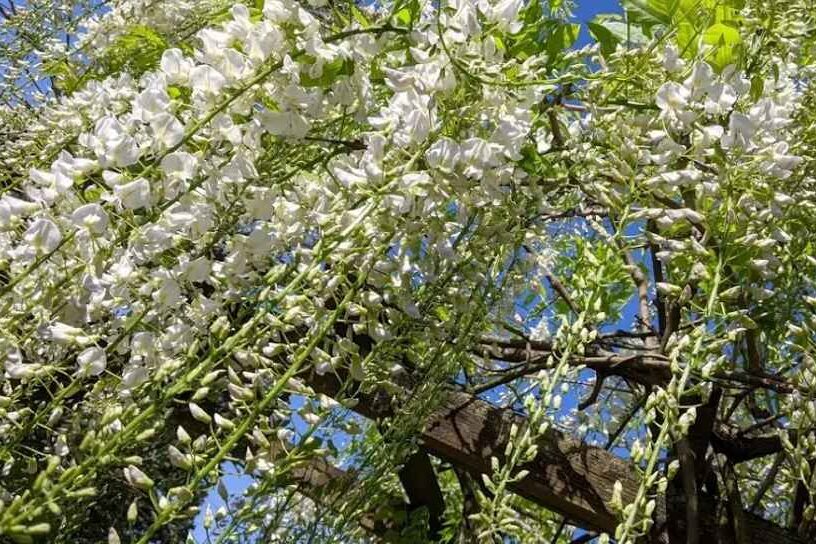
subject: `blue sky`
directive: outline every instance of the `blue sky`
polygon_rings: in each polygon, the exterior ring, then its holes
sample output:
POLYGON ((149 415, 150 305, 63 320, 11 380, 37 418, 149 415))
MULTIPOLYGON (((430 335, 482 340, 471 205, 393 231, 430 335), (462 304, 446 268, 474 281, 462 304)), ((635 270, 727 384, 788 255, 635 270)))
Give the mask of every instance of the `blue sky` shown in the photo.
POLYGON ((576 0, 577 6, 574 12, 574 18, 576 22, 582 23, 581 32, 576 46, 582 46, 590 42, 591 38, 586 28, 585 24, 593 19, 597 14, 604 13, 615 13, 621 11, 619 0, 576 0))
POLYGON ((619 0, 579 0, 575 3, 578 3, 575 13, 576 20, 580 22, 586 22, 592 19, 597 13, 605 13, 620 12, 619 0))

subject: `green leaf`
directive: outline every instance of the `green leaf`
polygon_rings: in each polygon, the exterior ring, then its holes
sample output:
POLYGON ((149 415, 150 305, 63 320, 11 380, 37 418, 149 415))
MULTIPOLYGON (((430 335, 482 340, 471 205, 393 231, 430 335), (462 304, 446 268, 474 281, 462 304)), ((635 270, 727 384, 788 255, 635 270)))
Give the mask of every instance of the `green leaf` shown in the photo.
POLYGON ((606 57, 614 53, 617 46, 621 41, 616 34, 602 24, 595 22, 588 22, 588 28, 591 36, 599 43, 602 55, 606 57))
MULTIPOLYGON (((530 2, 521 10, 519 18, 523 23, 522 28, 515 34, 505 34, 501 37, 503 45, 512 57, 522 61, 541 52, 546 45, 542 37, 556 24, 552 21, 543 20, 543 12, 539 1, 530 2)), ((498 38, 498 33, 494 34, 498 38)))
POLYGON ((678 8, 675 14, 675 18, 679 21, 684 21, 697 27, 698 22, 697 20, 703 15, 703 11, 700 0, 681 0, 679 3, 678 8))
POLYGON ((349 59, 338 58, 330 63, 324 65, 322 71, 321 76, 317 78, 313 78, 303 71, 300 77, 302 87, 328 87, 335 82, 338 77, 345 75, 347 76, 353 74, 354 68, 354 63, 349 59))
POLYGON ((648 10, 666 24, 670 24, 674 17, 674 16, 678 9, 680 0, 648 0, 647 4, 648 10))
POLYGON ((262 8, 251 7, 249 10, 250 16, 250 22, 257 23, 263 20, 263 15, 262 8))
POLYGON ((703 42, 712 45, 723 45, 732 46, 741 43, 741 37, 738 30, 732 26, 722 23, 716 23, 707 28, 703 35, 703 42))
POLYGON ((750 96, 751 100, 755 102, 760 99, 764 91, 764 77, 758 75, 751 78, 750 96))
POLYGON ((716 70, 720 71, 727 66, 736 62, 736 56, 737 49, 742 40, 738 30, 732 26, 722 23, 716 23, 707 28, 703 35, 703 42, 707 44, 715 46, 713 54, 709 55, 707 59, 716 70))
POLYGON ((506 46, 503 39, 498 35, 494 35, 493 38, 495 44, 498 50, 502 51, 506 51, 506 46))
POLYGON ((352 15, 357 22, 361 25, 361 27, 365 29, 370 27, 371 25, 370 21, 366 18, 365 14, 354 5, 352 3, 351 9, 352 15))
POLYGON ((449 310, 444 306, 440 305, 435 308, 435 313, 439 319, 445 322, 449 321, 451 317, 449 310))
POLYGON ((731 22, 736 21, 739 17, 737 10, 729 6, 720 5, 716 7, 714 20, 716 23, 725 22, 731 22))
POLYGON ((409 8, 405 7, 398 11, 394 16, 397 21, 403 26, 409 26, 411 22, 411 12, 409 8))
POLYGON ((135 75, 140 75, 158 66, 163 51, 168 47, 163 37, 152 28, 142 25, 136 25, 129 28, 127 32, 117 38, 114 42, 105 52, 102 57, 102 63, 110 73, 126 70, 135 75))
POLYGON ((405 4, 400 3, 395 6, 396 11, 395 12, 394 17, 398 23, 405 27, 412 28, 414 22, 418 19, 421 7, 420 9, 419 0, 408 0, 405 4))
POLYGON ((569 48, 573 46, 579 37, 581 28, 581 24, 577 23, 573 23, 571 24, 567 24, 562 26, 563 30, 564 48, 569 48))
POLYGON ((530 1, 527 5, 520 13, 520 18, 524 23, 525 27, 530 24, 538 23, 543 15, 540 1, 530 1))
POLYGON ((644 24, 649 26, 662 25, 669 25, 672 21, 672 17, 678 6, 678 0, 622 0, 621 3, 627 13, 630 22, 644 24))
POLYGON ((55 88, 61 91, 69 93, 75 91, 80 82, 80 79, 72 65, 63 59, 47 61, 43 66, 43 72, 52 78, 52 83, 55 88))
POLYGON ((635 46, 647 43, 649 40, 645 33, 637 26, 632 26, 627 24, 620 15, 614 14, 603 14, 595 17, 593 21, 594 24, 603 26, 607 30, 617 39, 619 43, 628 43, 635 46))
POLYGON ((554 28, 555 23, 551 21, 545 21, 540 24, 532 25, 525 25, 523 30, 514 35, 507 35, 504 37, 508 40, 510 56, 522 61, 541 52, 547 46, 547 42, 540 37, 542 31, 554 28))
POLYGON ((94 184, 93 186, 86 188, 83 192, 83 196, 87 202, 97 202, 101 199, 102 193, 102 189, 94 184))
POLYGON ((696 55, 698 47, 698 40, 701 32, 695 28, 691 23, 683 21, 677 24, 677 32, 675 37, 679 51, 682 57, 688 59, 692 58, 696 55))
POLYGON ((551 60, 557 57, 560 53, 569 48, 574 44, 578 37, 580 30, 580 24, 559 24, 548 38, 546 44, 546 50, 551 60))

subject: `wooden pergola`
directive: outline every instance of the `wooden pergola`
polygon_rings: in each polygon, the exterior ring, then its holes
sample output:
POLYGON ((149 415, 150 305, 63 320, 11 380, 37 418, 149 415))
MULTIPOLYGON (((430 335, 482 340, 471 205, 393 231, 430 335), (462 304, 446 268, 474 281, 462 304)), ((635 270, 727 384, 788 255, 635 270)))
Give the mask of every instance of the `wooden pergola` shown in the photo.
MULTIPOLYGON (((618 520, 609 505, 615 482, 621 482, 624 505, 633 500, 639 485, 634 469, 629 462, 600 447, 592 446, 556 430, 550 430, 540 439, 537 457, 526 468, 530 474, 510 487, 514 493, 563 516, 573 525, 592 531, 614 533, 618 520)), ((429 454, 458 469, 474 475, 489 474, 491 455, 502 459, 512 424, 524 426, 526 419, 510 409, 496 407, 474 395, 450 390, 446 403, 428 420, 421 437, 421 449, 406 462, 400 474, 411 508, 427 507, 432 517, 441 515, 444 505, 429 454)), ((772 542, 808 542, 793 529, 783 528, 741 508, 737 513, 728 498, 717 498, 698 492, 699 537, 701 542, 726 542, 768 544, 772 542)), ((670 484, 668 493, 657 502, 652 541, 657 542, 687 542, 686 516, 687 504, 684 494, 670 484)), ((391 404, 383 401, 383 394, 357 394, 354 411, 375 421, 392 415, 391 404)), ((344 383, 335 375, 311 374, 306 383, 317 393, 336 397, 344 387, 344 383)), ((767 448, 752 452, 741 449, 736 461, 766 454, 767 448)), ((362 519, 364 527, 373 527, 370 520, 362 519)), ((334 476, 341 477, 343 472, 335 472, 334 476)))

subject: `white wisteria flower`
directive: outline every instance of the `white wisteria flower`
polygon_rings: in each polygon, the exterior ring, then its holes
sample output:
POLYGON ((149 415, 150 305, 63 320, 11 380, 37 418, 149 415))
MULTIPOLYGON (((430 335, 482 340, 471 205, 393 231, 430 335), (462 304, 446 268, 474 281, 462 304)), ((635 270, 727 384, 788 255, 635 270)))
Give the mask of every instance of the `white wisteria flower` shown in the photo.
POLYGON ((193 178, 199 165, 199 161, 197 157, 187 152, 182 151, 178 151, 165 155, 160 162, 160 167, 167 176, 173 179, 187 181, 193 178))
POLYGON ((161 113, 152 118, 150 124, 154 137, 154 141, 159 149, 165 149, 172 148, 181 142, 184 136, 184 128, 181 122, 173 115, 166 113, 161 113))
POLYGON ((33 221, 23 235, 23 240, 38 253, 48 253, 52 252, 58 248, 63 238, 59 228, 53 221, 47 218, 38 218, 33 221))
POLYGON ((84 332, 83 329, 60 322, 57 322, 45 328, 45 335, 48 340, 56 343, 69 345, 74 344, 82 346, 90 343, 94 340, 84 332))
POLYGON ((656 104, 661 110, 662 114, 670 120, 679 120, 685 124, 693 119, 694 115, 688 108, 691 95, 690 91, 685 86, 675 82, 670 81, 663 84, 658 90, 656 97, 656 104))
POLYGON ((0 227, 7 227, 36 212, 40 207, 36 202, 32 202, 8 195, 4 195, 0 200, 0 227))
POLYGON ((105 351, 101 348, 97 347, 89 347, 81 352, 77 357, 78 371, 79 375, 84 377, 100 375, 105 369, 107 364, 107 359, 105 351))
POLYGON ((211 97, 219 94, 226 85, 228 80, 217 70, 211 66, 205 64, 197 66, 190 71, 190 81, 192 89, 196 93, 211 97))
MULTIPOLYGON (((573 43, 588 29, 572 19, 573 2, 506 0, 376 2, 157 0, 33 0, 19 3, 0 29, 38 40, 0 39, 0 358, 4 364, 0 384, 0 540, 118 540, 117 530, 144 542, 159 540, 167 522, 182 526, 214 481, 227 506, 204 518, 227 541, 246 529, 269 528, 270 539, 312 527, 319 514, 315 501, 284 502, 310 462, 337 461, 362 481, 395 464, 431 429, 423 424, 452 386, 514 419, 501 459, 486 459, 485 484, 498 491, 553 452, 536 448, 554 429, 608 442, 607 486, 615 511, 603 510, 603 530, 622 542, 640 541, 678 463, 663 463, 694 418, 693 406, 768 388, 751 401, 768 410, 780 436, 800 436, 779 446, 783 479, 763 496, 745 474, 771 468, 774 457, 752 459, 735 475, 759 511, 786 519, 795 490, 808 486, 816 412, 808 394, 816 366, 813 361, 816 200, 812 41, 813 16, 796 1, 723 0, 716 10, 645 1, 637 17, 600 16, 589 27, 592 44, 573 43), (364 391, 391 399, 391 415, 379 426, 353 415, 364 391), (235 468, 254 480, 237 502, 222 473, 235 468), (758 353, 764 378, 749 371, 758 353)), ((524 519, 499 491, 472 516, 481 540, 525 540, 550 531, 549 520, 524 519)), ((716 411, 715 428, 756 429, 753 405, 716 411)), ((372 488, 365 505, 391 500, 380 490, 361 484, 336 499, 340 514, 372 488)), ((527 498, 548 508, 551 495, 534 492, 527 498)), ((349 540, 339 523, 331 535, 349 540)))
POLYGON ((161 58, 160 65, 162 71, 165 75, 168 83, 185 85, 189 82, 190 73, 194 66, 194 62, 183 55, 182 51, 176 48, 164 50, 161 58))
POLYGON ((97 156, 101 165, 123 167, 132 165, 137 161, 140 155, 140 150, 135 139, 127 132, 123 124, 116 118, 112 116, 106 116, 96 123, 94 134, 89 138, 89 142, 97 156))
POLYGON ((94 234, 101 234, 105 232, 109 224, 109 218, 103 207, 97 203, 89 203, 75 209, 71 215, 71 220, 76 226, 84 228, 94 234))
POLYGON ((140 178, 127 183, 122 184, 114 187, 114 194, 121 206, 126 209, 137 209, 147 207, 151 205, 151 191, 149 182, 145 178, 140 178))
POLYGON ((302 138, 307 135, 311 127, 310 122, 300 113, 293 111, 267 111, 262 114, 261 121, 263 127, 270 133, 277 136, 296 138, 302 138))

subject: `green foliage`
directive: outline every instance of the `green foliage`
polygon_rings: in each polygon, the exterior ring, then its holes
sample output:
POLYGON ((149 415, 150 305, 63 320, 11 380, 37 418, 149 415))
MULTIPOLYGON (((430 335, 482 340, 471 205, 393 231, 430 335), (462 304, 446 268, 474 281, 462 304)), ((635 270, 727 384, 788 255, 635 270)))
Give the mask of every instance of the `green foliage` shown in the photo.
POLYGON ((144 25, 135 25, 128 28, 107 48, 103 51, 91 66, 79 65, 65 58, 49 61, 44 64, 43 70, 46 75, 52 78, 53 85, 59 92, 70 93, 78 89, 85 81, 104 78, 111 74, 127 72, 137 77, 144 73, 157 67, 163 52, 168 46, 166 40, 154 29, 144 25))
POLYGON ((361 10, 354 4, 351 4, 350 10, 354 19, 360 24, 362 28, 368 28, 371 26, 371 22, 369 20, 361 10))
MULTIPOLYGON (((289 529, 291 541, 358 541, 360 513, 387 526, 387 538, 403 544, 429 541, 430 511, 406 508, 397 472, 408 455, 433 443, 425 426, 455 393, 494 402, 517 423, 501 430, 503 444, 485 444, 482 472, 470 491, 454 474, 456 456, 433 461, 446 503, 443 542, 569 542, 548 495, 530 494, 540 506, 511 495, 548 459, 553 428, 629 451, 631 465, 608 472, 625 481, 611 497, 621 543, 642 539, 675 471, 674 446, 694 421, 694 410, 716 386, 732 397, 758 391, 714 423, 756 437, 755 406, 768 411, 779 435, 807 437, 784 447, 778 494, 792 496, 798 484, 810 484, 814 454, 814 222, 815 92, 804 85, 813 74, 813 25, 792 0, 743 6, 739 0, 625 0, 626 14, 599 15, 588 25, 604 59, 573 50, 581 26, 566 21, 572 2, 524 2, 519 18, 496 13, 475 1, 451 5, 401 0, 384 13, 354 5, 254 1, 250 8, 208 1, 170 24, 152 14, 113 22, 109 46, 67 57, 47 55, 42 65, 64 96, 30 111, 9 106, 18 138, 3 144, 0 204, 0 430, 4 479, 0 484, 0 539, 98 541, 110 527, 129 542, 175 541, 162 532, 195 518, 200 498, 234 464, 255 483, 215 521, 219 542, 265 541, 272 532, 289 529), (327 463, 344 471, 313 505, 301 468, 327 463), (157 66, 164 48, 182 48, 179 70, 138 78, 157 66), (761 375, 747 370, 751 335, 763 358, 761 375), (223 67, 236 58, 245 60, 248 72, 237 77, 223 67), (704 61, 720 70, 737 63, 736 76, 711 74, 704 61), (670 44, 688 63, 671 62, 670 44), (573 418, 574 397, 585 407, 573 418)), ((747 462, 739 479, 745 496, 754 497, 769 459, 747 462)), ((759 509, 789 514, 786 498, 759 498, 759 509)), ((603 530, 614 534, 616 521, 606 512, 603 530)))
MULTIPOLYGON (((629 273, 625 270, 623 261, 617 256, 618 249, 606 242, 598 241, 594 242, 582 237, 570 238, 568 243, 571 249, 560 252, 555 270, 558 277, 563 277, 565 285, 570 291, 573 301, 582 311, 586 311, 589 318, 594 320, 603 315, 597 322, 615 322, 619 319, 621 309, 631 297, 629 273)), ((559 313, 569 313, 570 309, 560 298, 556 303, 559 308, 559 313)))
POLYGON ((47 61, 43 66, 43 73, 47 76, 51 78, 52 85, 57 92, 62 92, 69 93, 74 91, 81 82, 81 78, 76 69, 71 63, 64 59, 47 61))
MULTIPOLYGON (((338 58, 333 61, 322 66, 321 76, 315 77, 310 76, 307 69, 301 72, 300 80, 302 85, 307 88, 314 87, 329 88, 340 76, 349 76, 353 74, 354 70, 354 62, 349 59, 338 58)), ((310 66, 313 62, 304 61, 305 66, 310 66)))
POLYGON ((541 2, 529 2, 521 12, 522 29, 518 33, 504 35, 502 40, 511 56, 521 61, 543 52, 547 53, 550 66, 555 65, 561 54, 572 46, 577 39, 580 32, 580 24, 563 22, 558 20, 549 19, 542 9, 541 2))
POLYGON ((627 44, 631 47, 642 45, 648 42, 649 38, 640 26, 628 24, 623 16, 616 14, 602 14, 595 17, 588 25, 591 35, 599 42, 603 56, 611 55, 619 44, 627 44))
POLYGON ((101 56, 100 62, 103 73, 113 73, 125 71, 137 76, 158 66, 162 53, 168 46, 165 40, 156 30, 144 25, 136 25, 131 27, 122 35, 117 38, 114 42, 101 56))
POLYGON ((679 5, 679 0, 622 0, 621 3, 627 14, 630 23, 643 25, 648 28, 670 25, 679 5))
POLYGON ((397 26, 406 27, 411 29, 418 18, 421 8, 419 0, 403 0, 405 1, 395 3, 392 13, 397 26))
POLYGON ((602 54, 608 58, 619 44, 642 45, 652 39, 661 41, 668 32, 670 38, 677 46, 683 58, 691 60, 696 57, 701 46, 707 47, 706 59, 718 72, 730 64, 740 64, 743 60, 743 41, 739 11, 743 4, 742 0, 622 0, 626 17, 614 14, 598 15, 589 25, 590 32, 600 45, 602 54))

